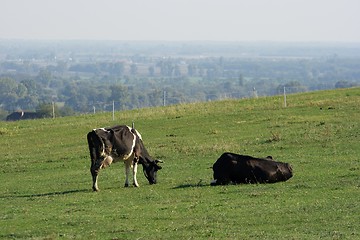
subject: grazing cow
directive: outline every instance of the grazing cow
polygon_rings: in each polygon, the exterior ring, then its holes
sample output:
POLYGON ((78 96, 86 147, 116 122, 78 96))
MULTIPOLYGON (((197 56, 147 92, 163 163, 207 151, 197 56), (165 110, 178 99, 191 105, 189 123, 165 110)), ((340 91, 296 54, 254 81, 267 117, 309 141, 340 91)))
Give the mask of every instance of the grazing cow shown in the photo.
POLYGON ((133 174, 133 184, 135 187, 139 187, 136 177, 138 162, 142 164, 144 174, 150 184, 155 184, 157 181, 156 177, 157 171, 162 168, 157 164, 162 161, 152 159, 145 148, 140 134, 136 129, 124 125, 107 128, 101 128, 95 129, 87 134, 87 137, 91 160, 91 166, 90 170, 92 175, 93 183, 93 190, 98 191, 97 179, 98 179, 99 170, 108 166, 113 162, 121 160, 125 162, 125 175, 126 173, 125 187, 129 187, 129 174, 131 167, 133 174))
POLYGON ((292 169, 289 163, 278 162, 273 160, 271 156, 264 158, 257 158, 245 155, 240 155, 232 153, 226 153, 222 154, 218 160, 214 163, 213 168, 213 175, 214 179, 211 183, 211 185, 223 185, 228 184, 231 182, 235 184, 242 183, 273 183, 281 181, 285 181, 289 179, 293 176, 292 169))
POLYGON ((35 119, 40 118, 43 116, 39 113, 35 112, 31 112, 17 111, 19 112, 14 112, 10 114, 6 117, 6 121, 14 121, 30 119, 35 119))

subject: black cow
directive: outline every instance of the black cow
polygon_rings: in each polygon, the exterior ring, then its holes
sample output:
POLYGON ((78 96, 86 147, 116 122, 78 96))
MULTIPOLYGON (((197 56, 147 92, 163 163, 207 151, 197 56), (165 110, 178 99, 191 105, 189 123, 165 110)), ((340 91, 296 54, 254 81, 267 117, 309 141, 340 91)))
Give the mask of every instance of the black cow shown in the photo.
POLYGON ((108 166, 113 162, 121 160, 125 162, 125 172, 126 174, 125 187, 129 187, 129 174, 131 167, 133 171, 133 184, 135 187, 139 187, 136 177, 138 162, 142 164, 145 177, 147 178, 150 184, 155 184, 157 181, 156 177, 157 175, 157 171, 162 168, 157 164, 162 161, 152 159, 144 146, 140 133, 136 129, 124 125, 107 128, 103 128, 95 129, 87 134, 87 137, 91 160, 91 166, 90 170, 92 175, 93 183, 93 190, 98 191, 97 179, 98 179, 99 170, 108 166))
POLYGON ((10 114, 6 117, 6 121, 14 121, 30 119, 34 119, 41 118, 42 116, 41 114, 36 112, 32 112, 18 111, 19 112, 14 112, 10 114))
POLYGON ((240 155, 233 153, 226 152, 222 154, 218 160, 214 163, 213 168, 213 175, 214 179, 211 183, 211 185, 223 185, 228 184, 231 182, 235 184, 242 183, 273 183, 281 181, 285 181, 289 179, 293 176, 292 169, 289 163, 278 162, 273 160, 271 156, 264 158, 257 158, 245 155, 240 155))

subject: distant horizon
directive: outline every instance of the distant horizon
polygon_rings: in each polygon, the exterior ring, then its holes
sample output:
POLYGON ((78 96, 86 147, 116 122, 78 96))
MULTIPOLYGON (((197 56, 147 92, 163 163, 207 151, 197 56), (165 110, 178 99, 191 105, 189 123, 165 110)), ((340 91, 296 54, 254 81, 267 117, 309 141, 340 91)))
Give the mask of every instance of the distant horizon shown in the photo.
POLYGON ((127 40, 75 40, 51 40, 37 39, 33 40, 25 39, 0 39, 0 59, 9 56, 17 57, 29 55, 33 58, 33 54, 43 54, 46 52, 61 53, 62 57, 69 56, 73 53, 81 53, 86 55, 99 54, 114 54, 127 56, 138 54, 144 56, 180 56, 217 57, 251 57, 255 58, 262 57, 298 57, 302 58, 332 56, 360 58, 360 42, 286 42, 264 41, 171 41, 153 41, 140 40, 133 41, 127 40))

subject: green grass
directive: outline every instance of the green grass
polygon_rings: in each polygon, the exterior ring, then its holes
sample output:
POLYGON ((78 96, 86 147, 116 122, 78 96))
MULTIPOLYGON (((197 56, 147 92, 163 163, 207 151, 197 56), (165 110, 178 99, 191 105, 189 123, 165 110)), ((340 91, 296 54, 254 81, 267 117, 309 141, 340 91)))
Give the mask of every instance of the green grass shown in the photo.
POLYGON ((289 95, 287 99, 287 108, 283 108, 283 100, 281 96, 253 99, 219 101, 117 112, 113 123, 111 113, 53 119, 31 120, 8 123, 3 121, 0 126, 1 167, 0 172, 0 239, 7 239, 324 239, 359 239, 360 209, 359 205, 360 187, 360 88, 289 95), (144 142, 151 155, 164 161, 163 167, 158 176, 159 183, 151 186, 140 172, 138 179, 141 188, 124 188, 124 168, 122 163, 114 164, 100 172, 99 181, 100 192, 91 192, 90 162, 86 139, 87 132, 94 128, 122 124, 130 125, 132 121, 143 136, 144 142), (261 157, 272 155, 276 160, 292 163, 295 176, 287 182, 261 185, 234 185, 210 187, 209 183, 212 178, 212 165, 224 150, 261 157))

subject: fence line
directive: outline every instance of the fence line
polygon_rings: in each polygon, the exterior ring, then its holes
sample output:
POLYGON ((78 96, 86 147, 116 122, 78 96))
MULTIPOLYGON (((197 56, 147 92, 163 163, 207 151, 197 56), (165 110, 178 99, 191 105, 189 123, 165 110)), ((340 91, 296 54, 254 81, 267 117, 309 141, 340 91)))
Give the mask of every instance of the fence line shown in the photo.
MULTIPOLYGON (((254 87, 253 90, 248 92, 248 96, 241 96, 241 93, 237 92, 227 92, 219 94, 205 94, 205 101, 212 101, 228 99, 252 98, 258 98, 258 92, 254 87)), ((169 96, 167 91, 164 90, 162 95, 158 102, 158 103, 162 103, 154 106, 164 106, 176 104, 196 102, 202 102, 202 100, 190 99, 185 99, 181 97, 173 96, 169 96)), ((116 109, 116 104, 122 101, 113 101, 111 102, 97 102, 89 104, 92 108, 93 115, 96 113, 96 106, 102 106, 103 112, 110 112, 105 110, 107 107, 111 106, 112 110, 112 119, 115 120, 115 111, 120 111, 124 109, 116 109)), ((283 103, 285 108, 287 107, 288 103, 287 95, 293 92, 295 92, 290 89, 300 89, 296 87, 285 87, 284 85, 282 93, 274 94, 277 95, 283 95, 284 103, 283 103)), ((146 107, 152 107, 150 106, 143 106, 146 107)))

